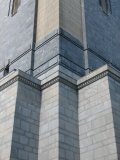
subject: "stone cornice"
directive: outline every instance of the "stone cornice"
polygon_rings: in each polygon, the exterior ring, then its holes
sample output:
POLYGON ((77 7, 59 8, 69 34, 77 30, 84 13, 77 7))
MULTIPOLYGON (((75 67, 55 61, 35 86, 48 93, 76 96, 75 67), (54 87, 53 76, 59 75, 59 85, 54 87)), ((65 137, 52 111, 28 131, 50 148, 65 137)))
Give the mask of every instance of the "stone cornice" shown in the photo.
POLYGON ((108 71, 104 71, 106 72, 103 72, 87 80, 83 82, 78 85, 78 89, 81 89, 89 85, 102 78, 108 75, 108 71))
POLYGON ((114 79, 119 82, 120 82, 120 72, 113 68, 107 65, 104 66, 88 75, 89 76, 86 76, 82 78, 78 81, 78 89, 81 89, 91 84, 100 79, 104 78, 106 76, 110 77, 114 79))
POLYGON ((28 75, 25 73, 21 71, 17 71, 13 73, 12 72, 9 76, 9 74, 5 77, 2 79, 1 78, 0 85, 0 91, 1 91, 8 87, 14 83, 18 81, 19 82, 23 82, 23 83, 32 87, 36 89, 40 90, 40 81, 35 79, 35 78, 32 77, 32 78, 28 75))
POLYGON ((57 76, 59 77, 56 77, 53 79, 47 82, 41 86, 35 83, 34 83, 27 79, 23 77, 19 76, 15 76, 15 77, 8 81, 2 85, 0 87, 0 91, 1 91, 8 87, 14 83, 18 81, 23 82, 23 83, 32 87, 39 90, 43 90, 58 82, 60 82, 67 85, 72 88, 75 89, 77 89, 77 86, 74 84, 61 77, 57 76))
POLYGON ((18 81, 23 82, 23 83, 32 87, 36 89, 40 90, 40 85, 37 84, 21 76, 15 76, 15 77, 8 81, 2 85, 0 87, 0 91, 1 91, 8 87, 14 83, 18 81))
POLYGON ((60 82, 66 85, 71 87, 72 88, 77 89, 77 85, 66 78, 65 78, 60 75, 55 76, 55 77, 50 80, 49 80, 41 85, 40 84, 40 80, 37 79, 33 77, 31 77, 25 73, 21 71, 17 71, 13 73, 12 72, 9 76, 9 74, 0 81, 0 91, 1 91, 13 84, 18 81, 19 82, 21 82, 34 88, 39 90, 43 90, 58 82, 60 82))
POLYGON ((59 77, 56 77, 51 80, 47 82, 41 86, 41 90, 43 90, 58 82, 59 82, 59 77))
POLYGON ((39 80, 21 71, 16 71, 16 72, 5 77, 0 81, 0 91, 4 90, 6 88, 14 83, 18 81, 19 82, 23 82, 23 83, 32 87, 39 90, 43 90, 58 82, 60 82, 74 89, 81 89, 91 84, 100 79, 101 79, 106 76, 111 77, 117 81, 120 82, 120 72, 106 65, 82 78, 81 77, 79 81, 78 79, 77 85, 74 81, 73 83, 70 78, 66 77, 63 75, 59 74, 53 77, 45 82, 41 85, 39 80))
POLYGON ((18 76, 15 77, 1 85, 0 87, 0 91, 1 91, 8 87, 17 81, 18 81, 18 76))
POLYGON ((77 85, 67 80, 66 79, 59 76, 56 77, 42 85, 41 88, 41 90, 45 89, 58 82, 60 82, 74 89, 77 89, 77 85))

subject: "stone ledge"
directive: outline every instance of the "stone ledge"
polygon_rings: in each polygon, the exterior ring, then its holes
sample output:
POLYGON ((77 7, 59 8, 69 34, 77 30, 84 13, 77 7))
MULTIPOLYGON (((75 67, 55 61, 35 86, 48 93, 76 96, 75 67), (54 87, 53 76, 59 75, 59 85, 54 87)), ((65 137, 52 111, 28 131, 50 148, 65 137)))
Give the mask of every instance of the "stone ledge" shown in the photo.
POLYGON ((41 90, 45 89, 58 82, 60 82, 66 84, 66 85, 71 87, 72 88, 77 89, 77 81, 69 76, 59 71, 57 71, 52 74, 47 76, 42 80, 41 81, 41 90))
POLYGON ((59 77, 56 77, 46 83, 45 84, 41 86, 41 90, 45 89, 58 82, 60 82, 74 89, 77 89, 77 85, 76 85, 73 83, 67 80, 62 77, 58 76, 59 77))
POLYGON ((77 81, 74 79, 60 72, 59 71, 54 73, 55 74, 50 75, 44 79, 42 81, 31 76, 27 74, 22 71, 18 70, 19 71, 14 71, 9 74, 0 80, 0 91, 1 91, 8 87, 14 83, 18 81, 24 82, 23 83, 28 85, 39 90, 41 90, 45 89, 58 82, 64 83, 65 84, 71 87, 72 88, 77 89, 77 81))
POLYGON ((119 82, 120 82, 120 72, 117 70, 107 65, 104 66, 84 77, 79 79, 78 81, 59 71, 56 72, 51 75, 48 76, 43 79, 42 81, 35 78, 19 70, 18 71, 14 71, 9 74, 0 80, 0 91, 1 91, 11 85, 17 81, 20 81, 30 86, 39 90, 41 90, 45 89, 58 82, 64 83, 66 85, 70 86, 72 88, 76 89, 80 89, 85 87, 106 76, 107 76, 111 77, 119 82))
POLYGON ((79 79, 77 83, 78 89, 84 88, 85 87, 104 77, 107 76, 111 77, 119 82, 120 82, 120 71, 119 71, 112 67, 108 65, 106 65, 92 72, 88 75, 83 77, 84 78, 79 79))
POLYGON ((14 83, 18 81, 20 81, 32 87, 40 90, 40 80, 37 79, 23 72, 24 71, 16 70, 18 71, 14 71, 9 74, 0 80, 0 91, 4 90, 6 88, 14 83))

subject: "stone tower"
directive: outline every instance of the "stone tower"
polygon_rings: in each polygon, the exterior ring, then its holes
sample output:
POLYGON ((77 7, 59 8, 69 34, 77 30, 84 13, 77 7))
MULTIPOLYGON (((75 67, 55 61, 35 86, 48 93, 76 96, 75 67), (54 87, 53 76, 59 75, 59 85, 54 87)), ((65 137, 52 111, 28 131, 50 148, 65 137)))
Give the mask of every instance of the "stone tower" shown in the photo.
POLYGON ((120 105, 120 52, 120 0, 102 0, 13 0, 0 0, 0 78, 0 160, 119 160, 120 158, 120 105))

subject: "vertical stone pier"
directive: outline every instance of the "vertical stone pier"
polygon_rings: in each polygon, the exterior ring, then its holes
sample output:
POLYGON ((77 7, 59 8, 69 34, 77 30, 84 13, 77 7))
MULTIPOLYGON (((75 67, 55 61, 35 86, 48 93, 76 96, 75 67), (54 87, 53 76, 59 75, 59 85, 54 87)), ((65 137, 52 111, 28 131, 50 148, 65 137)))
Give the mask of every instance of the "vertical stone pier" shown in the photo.
POLYGON ((36 79, 31 77, 25 73, 21 71, 15 71, 17 72, 13 72, 5 77, 0 81, 0 160, 32 160, 37 160, 38 158, 38 149, 39 131, 39 127, 40 105, 40 81, 36 79))
POLYGON ((78 86, 79 90, 78 95, 79 113, 78 111, 79 117, 79 121, 80 153, 80 160, 94 160, 92 159, 99 160, 119 160, 119 127, 119 122, 120 118, 119 118, 120 96, 120 72, 118 72, 113 68, 106 66, 105 66, 95 71, 87 76, 84 77, 78 81, 78 86))

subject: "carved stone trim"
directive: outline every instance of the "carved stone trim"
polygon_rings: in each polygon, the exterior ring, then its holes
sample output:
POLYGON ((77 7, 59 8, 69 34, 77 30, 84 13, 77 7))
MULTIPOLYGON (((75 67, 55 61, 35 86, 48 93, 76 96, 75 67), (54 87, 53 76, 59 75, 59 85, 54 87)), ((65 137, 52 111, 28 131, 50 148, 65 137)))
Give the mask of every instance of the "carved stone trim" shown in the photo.
POLYGON ((40 90, 40 85, 33 82, 23 77, 19 76, 18 81, 20 81, 27 85, 28 85, 36 89, 40 90))
POLYGON ((55 77, 55 78, 46 83, 41 86, 41 90, 43 90, 58 82, 59 82, 59 77, 55 77))
POLYGON ((108 70, 106 70, 96 75, 89 79, 84 81, 85 82, 81 82, 78 86, 75 84, 66 79, 62 78, 63 77, 58 76, 47 82, 41 86, 38 84, 31 81, 30 80, 19 75, 16 76, 2 85, 0 87, 0 91, 2 91, 3 90, 17 81, 23 82, 23 83, 32 87, 39 90, 43 90, 58 82, 60 82, 74 89, 81 89, 93 83, 98 80, 103 78, 103 77, 107 76, 111 77, 117 81, 120 82, 120 76, 116 74, 115 73, 108 70))
POLYGON ((74 89, 77 89, 77 85, 76 85, 69 81, 59 76, 57 77, 56 77, 48 82, 44 84, 41 86, 41 90, 45 89, 58 82, 60 82, 74 89))
POLYGON ((0 87, 0 91, 1 91, 8 87, 14 83, 18 81, 23 82, 23 83, 32 87, 36 89, 40 90, 40 85, 37 84, 21 76, 18 75, 16 76, 2 85, 0 87))
POLYGON ((59 82, 60 82, 74 89, 77 89, 77 84, 75 84, 65 79, 60 77, 59 82))
POLYGON ((13 78, 2 85, 0 87, 0 91, 1 91, 8 87, 17 81, 18 81, 18 76, 17 76, 13 78))
POLYGON ((23 82, 23 83, 32 87, 39 90, 43 90, 58 82, 64 83, 66 85, 70 86, 72 88, 77 89, 77 85, 76 85, 71 82, 70 82, 67 80, 63 78, 58 76, 51 80, 41 86, 25 78, 21 76, 18 75, 16 76, 10 80, 6 82, 6 83, 1 86, 0 87, 0 91, 1 91, 8 87, 14 83, 18 81, 23 82))
POLYGON ((104 78, 106 76, 112 77, 114 79, 119 82, 120 82, 120 77, 116 75, 112 72, 108 70, 107 70, 103 72, 85 81, 78 85, 78 89, 81 89, 91 84, 100 79, 104 78))

